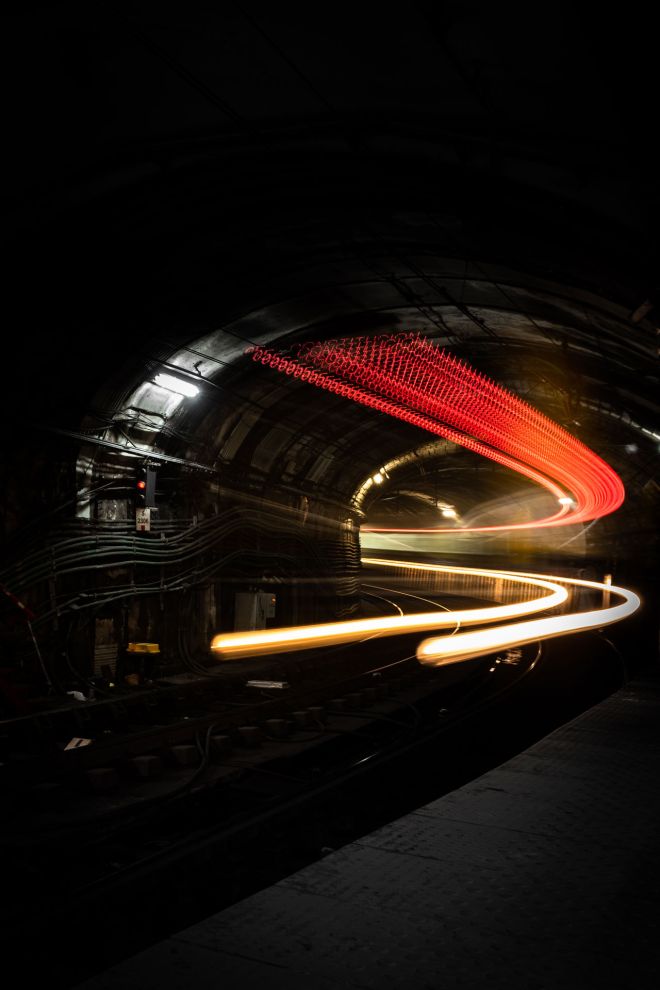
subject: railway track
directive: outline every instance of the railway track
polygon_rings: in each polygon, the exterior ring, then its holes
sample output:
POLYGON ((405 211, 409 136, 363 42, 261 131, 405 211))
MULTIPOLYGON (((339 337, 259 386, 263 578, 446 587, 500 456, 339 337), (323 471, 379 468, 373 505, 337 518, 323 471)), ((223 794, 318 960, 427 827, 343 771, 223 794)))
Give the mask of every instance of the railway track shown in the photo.
MULTIPOLYGON (((556 651, 551 664, 544 664, 545 650, 537 641, 451 666, 427 667, 417 661, 418 633, 383 639, 368 635, 360 641, 220 666, 207 676, 190 675, 128 695, 14 721, 10 727, 13 752, 2 767, 6 893, 3 923, 19 944, 38 935, 46 942, 65 936, 66 921, 54 924, 53 917, 75 912, 94 952, 94 965, 105 965, 140 946, 133 928, 145 925, 140 912, 153 912, 148 928, 154 938, 200 918, 346 841, 478 773, 565 718, 557 693, 541 697, 531 671, 561 669, 566 683, 577 674, 566 665, 566 650, 556 651), (110 908, 120 916, 124 942, 106 957, 97 935, 110 908), (191 882, 197 876, 194 902, 167 907, 168 897, 191 882), (71 730, 94 737, 90 745, 67 750, 61 744, 71 730), (208 876, 212 889, 202 894, 200 876, 208 876)), ((365 611, 396 616, 475 605, 471 600, 440 601, 437 593, 416 594, 367 573, 364 585, 365 611)), ((62 979, 82 978, 86 971, 81 960, 62 979)), ((445 634, 458 634, 456 623, 445 634)))

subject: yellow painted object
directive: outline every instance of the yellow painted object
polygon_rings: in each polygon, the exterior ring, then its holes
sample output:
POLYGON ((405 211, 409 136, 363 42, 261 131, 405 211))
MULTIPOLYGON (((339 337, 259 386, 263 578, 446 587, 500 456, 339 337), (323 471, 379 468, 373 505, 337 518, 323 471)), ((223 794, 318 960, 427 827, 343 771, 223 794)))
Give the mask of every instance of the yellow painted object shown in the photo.
POLYGON ((148 653, 153 654, 160 653, 160 648, 158 643, 149 643, 151 642, 142 643, 128 642, 127 652, 132 653, 148 653))

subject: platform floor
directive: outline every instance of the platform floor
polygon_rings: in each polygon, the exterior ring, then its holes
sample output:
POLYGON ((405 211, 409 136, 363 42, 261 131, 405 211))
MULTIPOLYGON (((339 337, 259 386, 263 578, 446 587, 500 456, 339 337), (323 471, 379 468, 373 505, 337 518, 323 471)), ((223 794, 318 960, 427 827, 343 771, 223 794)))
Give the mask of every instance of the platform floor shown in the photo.
POLYGON ((530 990, 585 990, 590 987, 644 990, 660 986, 660 675, 649 673, 495 770, 332 854, 265 890, 172 937, 80 985, 85 990, 212 990, 258 987, 267 990, 337 990, 345 988, 437 990, 448 987, 524 988, 530 990))

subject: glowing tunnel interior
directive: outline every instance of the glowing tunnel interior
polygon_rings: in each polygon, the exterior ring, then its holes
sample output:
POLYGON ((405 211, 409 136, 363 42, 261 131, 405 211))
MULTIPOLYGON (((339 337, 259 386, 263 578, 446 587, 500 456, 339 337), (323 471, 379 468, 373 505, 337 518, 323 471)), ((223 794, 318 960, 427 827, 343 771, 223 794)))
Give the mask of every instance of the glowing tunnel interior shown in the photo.
MULTIPOLYGON (((359 337, 297 345, 285 354, 263 346, 249 349, 255 361, 425 429, 523 474, 549 491, 560 504, 556 513, 543 519, 503 526, 463 527, 463 532, 566 525, 598 518, 619 508, 625 496, 619 476, 597 455, 552 420, 418 334, 359 337)), ((363 558, 365 564, 447 576, 463 575, 475 579, 488 579, 498 591, 492 596, 506 604, 285 628, 221 634, 213 638, 212 649, 220 660, 228 660, 356 642, 373 637, 451 629, 450 633, 420 642, 416 656, 421 663, 440 666, 535 641, 607 625, 635 612, 641 602, 633 592, 594 582, 529 573, 445 566, 440 564, 363 558), (579 587, 601 590, 607 597, 607 607, 576 612, 568 592, 579 587), (531 620, 528 616, 563 608, 561 613, 531 620), (610 594, 623 598, 623 603, 609 607, 610 594), (486 626, 464 632, 465 626, 486 626), (511 587, 518 591, 511 601, 511 587)), ((431 530, 364 527, 381 532, 455 532, 462 527, 435 527, 431 530)))
MULTIPOLYGON (((553 421, 504 388, 444 351, 419 333, 357 337, 296 345, 286 352, 258 346, 248 350, 254 360, 282 372, 418 426, 522 474, 550 492, 559 503, 558 511, 545 518, 512 524, 477 527, 435 527, 431 530, 405 528, 407 532, 475 531, 479 532, 565 525, 592 520, 615 511, 623 502, 625 492, 620 478, 599 456, 553 421)), ((382 532, 405 531, 394 527, 366 527, 382 532)))

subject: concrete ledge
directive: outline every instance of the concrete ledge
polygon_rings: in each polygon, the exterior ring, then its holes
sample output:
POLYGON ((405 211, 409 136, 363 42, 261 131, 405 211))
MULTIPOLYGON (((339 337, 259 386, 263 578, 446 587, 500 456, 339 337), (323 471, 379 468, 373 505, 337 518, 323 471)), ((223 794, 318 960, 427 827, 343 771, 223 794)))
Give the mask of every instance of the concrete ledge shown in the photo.
POLYGON ((127 990, 241 987, 333 990, 337 988, 438 990, 447 987, 585 990, 589 987, 655 990, 660 976, 660 677, 648 676, 633 683, 497 769, 344 848, 292 876, 80 985, 80 990, 127 990))

